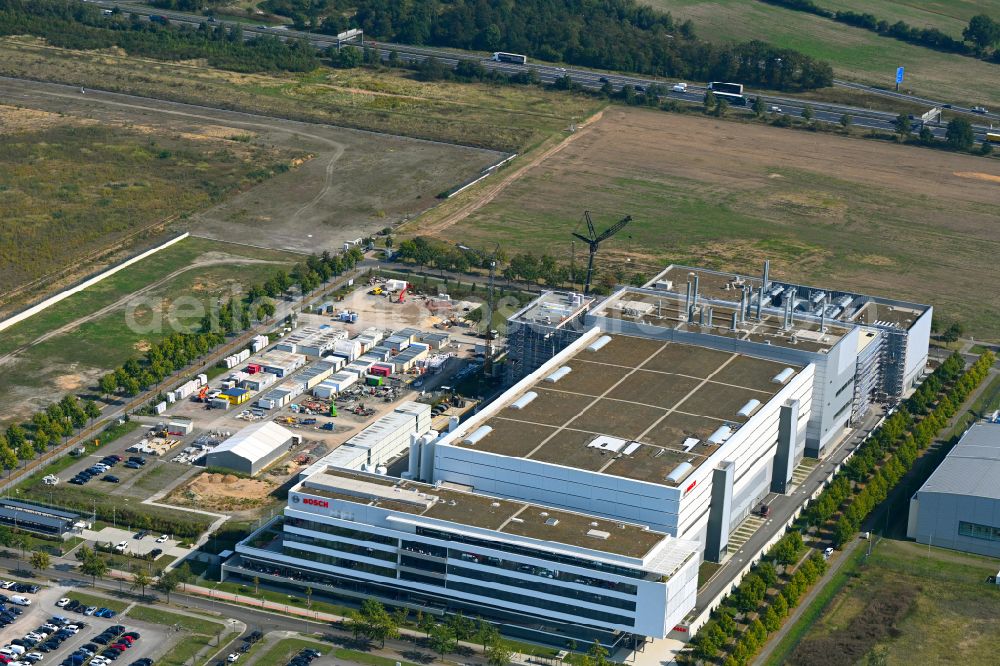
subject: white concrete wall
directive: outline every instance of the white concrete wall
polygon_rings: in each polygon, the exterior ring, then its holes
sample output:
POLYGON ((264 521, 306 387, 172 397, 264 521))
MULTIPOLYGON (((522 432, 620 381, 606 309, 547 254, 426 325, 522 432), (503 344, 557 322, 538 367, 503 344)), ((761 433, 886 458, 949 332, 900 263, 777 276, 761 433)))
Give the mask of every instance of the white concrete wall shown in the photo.
POLYGON ((0 331, 21 322, 63 300, 92 286, 120 271, 186 238, 190 235, 187 231, 164 243, 139 254, 86 280, 75 286, 58 293, 31 307, 0 322, 0 331))

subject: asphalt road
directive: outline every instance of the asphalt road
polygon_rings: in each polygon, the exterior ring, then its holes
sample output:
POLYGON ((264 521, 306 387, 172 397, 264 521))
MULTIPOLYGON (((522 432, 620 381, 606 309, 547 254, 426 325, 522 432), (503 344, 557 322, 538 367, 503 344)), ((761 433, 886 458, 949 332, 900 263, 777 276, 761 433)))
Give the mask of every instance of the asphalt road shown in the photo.
MULTIPOLYGON (((461 60, 477 59, 484 68, 509 74, 521 73, 532 68, 543 84, 551 84, 563 76, 569 76, 575 84, 589 90, 600 90, 606 81, 619 91, 624 85, 630 85, 641 91, 654 83, 668 89, 663 97, 693 104, 701 104, 707 87, 703 85, 690 84, 684 92, 670 90, 672 81, 647 77, 598 72, 579 68, 566 68, 533 62, 526 65, 496 62, 479 54, 448 49, 369 41, 367 45, 376 47, 383 60, 394 50, 404 61, 419 62, 432 57, 452 68, 461 60)), ((809 102, 815 123, 838 124, 845 114, 851 116, 853 126, 893 132, 896 113, 822 102, 809 102)), ((141 3, 118 0, 80 0, 108 8, 116 7, 141 16, 158 15, 168 18, 172 23, 197 26, 207 21, 206 17, 184 12, 156 9, 141 3)), ((337 45, 336 39, 330 36, 298 31, 281 27, 255 26, 240 23, 246 40, 263 34, 284 38, 306 39, 320 50, 337 45)), ((801 118, 806 103, 802 100, 747 91, 748 96, 761 98, 767 106, 781 108, 779 113, 801 118)), ((944 103, 887 91, 862 85, 839 81, 835 85, 860 89, 873 93, 928 105, 928 109, 944 103)), ((936 138, 943 139, 945 135, 945 126, 937 122, 926 124, 936 138)), ((973 125, 975 136, 978 141, 983 141, 989 126, 973 125)), ((214 25, 237 25, 234 21, 216 19, 214 25)), ((1000 115, 988 113, 989 120, 1000 120, 1000 115)), ((972 112, 971 110, 953 105, 952 110, 972 112)))

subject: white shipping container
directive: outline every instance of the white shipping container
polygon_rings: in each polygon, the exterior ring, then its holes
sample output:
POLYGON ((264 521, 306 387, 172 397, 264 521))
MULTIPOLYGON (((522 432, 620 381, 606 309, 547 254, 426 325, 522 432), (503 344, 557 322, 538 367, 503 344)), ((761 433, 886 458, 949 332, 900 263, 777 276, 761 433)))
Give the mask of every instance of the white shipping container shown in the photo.
POLYGON ((175 403, 176 402, 176 398, 175 394, 171 391, 166 394, 167 402, 171 404, 175 403))
POLYGON ((208 384, 208 379, 206 374, 203 373, 196 376, 200 383, 200 387, 208 384))
POLYGON ((333 397, 337 391, 337 383, 327 380, 317 385, 313 390, 313 395, 319 398, 323 398, 327 399, 333 397))

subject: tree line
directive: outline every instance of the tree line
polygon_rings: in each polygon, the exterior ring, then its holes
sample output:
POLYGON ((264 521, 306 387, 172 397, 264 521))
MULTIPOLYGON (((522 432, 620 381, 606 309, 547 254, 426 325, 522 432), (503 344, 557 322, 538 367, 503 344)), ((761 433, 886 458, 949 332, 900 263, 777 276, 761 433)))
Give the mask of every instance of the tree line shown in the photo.
POLYGON ((778 630, 789 611, 826 569, 826 561, 817 551, 791 571, 802 555, 804 548, 802 532, 811 527, 824 526, 831 530, 835 544, 839 547, 855 537, 864 519, 880 504, 955 414, 957 410, 986 377, 996 358, 992 352, 985 352, 967 370, 960 355, 956 353, 943 362, 894 413, 885 419, 879 429, 860 445, 852 458, 798 519, 796 525, 767 552, 761 563, 754 567, 691 641, 691 658, 714 659, 724 654, 723 666, 742 666, 750 662, 769 634, 778 630), (755 612, 758 618, 749 621, 747 614, 755 612), (745 621, 741 624, 736 621, 742 614, 745 621), (779 575, 778 566, 784 567, 784 573, 779 575))
POLYGON ((270 11, 292 18, 297 28, 332 34, 357 26, 374 38, 416 45, 440 46, 460 49, 515 52, 543 60, 618 71, 700 80, 730 80, 784 90, 806 90, 832 85, 832 66, 791 49, 781 49, 757 40, 739 44, 715 45, 697 38, 692 21, 676 22, 672 16, 631 0, 529 0, 513 3, 496 0, 417 0, 408 4, 386 0, 268 0, 261 6, 270 11))
POLYGON ((827 18, 842 23, 874 32, 880 35, 943 52, 977 57, 1000 63, 1000 53, 994 50, 1000 40, 1000 24, 985 14, 974 16, 963 31, 961 40, 934 28, 920 28, 912 26, 901 20, 891 23, 870 13, 847 10, 831 10, 821 7, 811 0, 761 0, 766 3, 827 18))
MULTIPOLYGON (((498 249, 495 256, 490 252, 450 244, 421 236, 401 242, 394 256, 396 260, 443 271, 468 272, 478 269, 488 271, 492 260, 496 262, 496 273, 509 281, 519 281, 535 285, 543 284, 548 287, 561 287, 584 280, 583 258, 580 267, 569 266, 546 253, 540 255, 530 252, 510 256, 502 248, 498 249)), ((606 294, 619 284, 642 285, 649 279, 641 272, 629 273, 619 266, 611 270, 600 270, 595 268, 595 285, 592 291, 599 294, 606 294)))
POLYGON ((99 7, 70 0, 0 0, 0 35, 29 34, 41 37, 54 46, 76 49, 103 49, 118 47, 130 54, 167 60, 205 59, 210 66, 240 72, 283 71, 303 72, 315 69, 319 63, 317 50, 305 40, 281 40, 273 36, 255 36, 245 41, 242 28, 238 24, 231 27, 202 23, 197 27, 186 25, 167 25, 145 20, 134 14, 127 14, 116 7, 110 15, 105 15, 99 7))

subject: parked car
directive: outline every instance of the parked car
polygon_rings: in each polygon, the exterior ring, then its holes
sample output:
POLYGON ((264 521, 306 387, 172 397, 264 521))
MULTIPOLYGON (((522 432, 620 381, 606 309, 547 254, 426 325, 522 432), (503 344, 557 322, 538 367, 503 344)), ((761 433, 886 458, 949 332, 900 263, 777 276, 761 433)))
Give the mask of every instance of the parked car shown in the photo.
POLYGON ((119 483, 120 479, 116 476, 112 475, 106 475, 101 479, 104 481, 112 483, 119 483))
POLYGON ((831 556, 832 556, 834 552, 834 548, 832 547, 827 547, 824 551, 824 558, 827 559, 831 556))
POLYGON ((167 541, 169 539, 168 535, 163 534, 165 535, 162 535, 156 539, 156 543, 163 543, 167 541))
POLYGON ((56 602, 56 606, 62 608, 66 607, 72 601, 68 598, 61 598, 56 602))
POLYGON ((10 602, 16 604, 20 606, 27 606, 31 605, 32 601, 26 597, 17 595, 10 597, 10 602))

